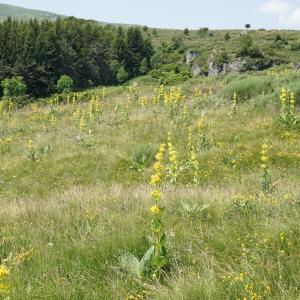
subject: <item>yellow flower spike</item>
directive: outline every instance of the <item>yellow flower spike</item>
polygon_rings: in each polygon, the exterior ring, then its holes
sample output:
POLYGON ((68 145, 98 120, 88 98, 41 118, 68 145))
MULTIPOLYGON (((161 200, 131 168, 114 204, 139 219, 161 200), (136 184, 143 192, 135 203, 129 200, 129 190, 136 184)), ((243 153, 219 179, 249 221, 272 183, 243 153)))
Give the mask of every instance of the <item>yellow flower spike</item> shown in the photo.
POLYGON ((28 151, 31 152, 33 151, 33 141, 31 140, 28 141, 28 145, 27 148, 28 146, 28 151))
POLYGON ((295 94, 292 92, 290 95, 290 109, 293 114, 295 107, 295 94))

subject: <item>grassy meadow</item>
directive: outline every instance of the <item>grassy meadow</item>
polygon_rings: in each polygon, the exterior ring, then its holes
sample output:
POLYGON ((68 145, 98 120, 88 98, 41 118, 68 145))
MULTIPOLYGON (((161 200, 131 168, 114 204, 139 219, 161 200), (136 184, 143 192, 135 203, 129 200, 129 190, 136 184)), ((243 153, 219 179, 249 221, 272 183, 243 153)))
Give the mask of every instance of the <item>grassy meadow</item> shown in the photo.
POLYGON ((192 79, 176 87, 162 86, 149 82, 142 77, 128 87, 114 87, 94 89, 86 92, 50 98, 16 109, 13 102, 1 103, 0 116, 0 299, 162 299, 241 299, 300 299, 300 130, 299 126, 300 72, 276 69, 270 72, 192 79), (141 259, 151 243, 151 220, 154 213, 159 213, 165 235, 168 261, 157 276, 142 277, 131 268, 125 268, 120 259, 124 253, 130 253, 141 259), (164 142, 165 146, 160 181, 156 186, 161 194, 158 212, 148 212, 153 203, 150 181, 159 148, 164 142), (292 123, 282 117, 287 108, 292 116, 292 123))

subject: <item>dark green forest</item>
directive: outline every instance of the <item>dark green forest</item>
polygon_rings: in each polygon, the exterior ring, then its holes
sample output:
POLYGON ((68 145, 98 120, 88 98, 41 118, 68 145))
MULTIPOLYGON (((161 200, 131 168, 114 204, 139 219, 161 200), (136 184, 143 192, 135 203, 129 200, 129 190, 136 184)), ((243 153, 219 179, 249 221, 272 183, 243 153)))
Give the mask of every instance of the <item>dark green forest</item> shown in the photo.
POLYGON ((28 22, 15 20, 9 18, 0 24, 0 82, 7 78, 21 76, 27 87, 27 93, 34 97, 43 97, 56 92, 56 83, 63 74, 71 77, 77 90, 95 86, 121 83, 135 76, 146 73, 150 64, 150 59, 153 53, 153 48, 148 37, 144 37, 139 27, 131 27, 126 30, 121 28, 108 25, 100 26, 97 22, 78 19, 71 17, 64 19, 58 19, 54 22, 46 21, 39 22, 34 20, 28 22))

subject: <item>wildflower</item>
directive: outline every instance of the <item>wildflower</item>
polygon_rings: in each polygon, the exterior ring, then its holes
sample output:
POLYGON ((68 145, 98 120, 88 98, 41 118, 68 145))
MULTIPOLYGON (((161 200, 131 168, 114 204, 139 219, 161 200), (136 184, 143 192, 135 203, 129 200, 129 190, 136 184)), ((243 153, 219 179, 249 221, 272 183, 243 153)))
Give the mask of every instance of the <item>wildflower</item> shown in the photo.
POLYGON ((193 146, 192 145, 192 128, 190 127, 188 128, 188 132, 187 147, 188 151, 191 151, 193 146))
POLYGON ((151 183, 154 187, 151 193, 151 196, 155 203, 150 207, 149 211, 153 216, 151 223, 151 228, 153 236, 153 246, 155 250, 154 252, 153 265, 155 270, 153 274, 156 278, 156 273, 167 263, 166 250, 164 245, 165 241, 163 238, 164 234, 162 230, 162 224, 159 217, 161 212, 161 208, 158 204, 158 202, 161 198, 161 193, 158 188, 160 183, 161 183, 163 167, 163 162, 166 144, 161 144, 158 152, 156 156, 157 161, 154 165, 155 174, 151 175, 151 183))
MULTIPOLYGON (((160 172, 162 170, 162 166, 160 162, 158 161, 157 162, 156 161, 154 165, 154 169, 156 172, 160 172)), ((160 158, 163 156, 161 155, 157 155, 156 158, 160 158)))
POLYGON ((291 113, 293 113, 295 108, 295 96, 293 92, 290 94, 290 109, 291 113))
POLYGON ((155 189, 157 190, 153 190, 151 193, 152 198, 156 200, 159 200, 161 198, 161 194, 159 190, 155 189))
POLYGON ((287 93, 286 89, 282 88, 280 98, 282 109, 284 112, 286 108, 287 98, 287 93))
POLYGON ((262 165, 262 169, 266 169, 268 168, 268 164, 267 164, 269 160, 269 148, 270 148, 267 144, 263 144, 261 150, 261 160, 263 164, 262 165))
POLYGON ((81 133, 84 129, 86 125, 85 120, 85 116, 83 115, 80 120, 80 122, 79 127, 81 133))
POLYGON ((29 139, 27 147, 29 152, 32 153, 33 151, 33 142, 34 141, 30 140, 29 139))
POLYGON ((2 265, 0 265, 0 278, 5 277, 7 277, 8 276, 10 272, 9 270, 6 266, 2 265))
POLYGON ((4 283, 1 283, 0 281, 0 295, 3 294, 1 295, 5 294, 9 294, 10 290, 10 288, 8 284, 4 283))
POLYGON ((156 185, 160 182, 160 178, 159 174, 155 174, 151 176, 151 179, 150 184, 152 185, 156 185))
POLYGON ((261 169, 263 170, 262 181, 262 190, 265 192, 269 190, 270 188, 270 176, 268 170, 269 166, 268 161, 269 163, 269 152, 270 146, 264 143, 261 148, 261 160, 262 164, 261 165, 261 169))
POLYGON ((56 127, 56 116, 53 114, 51 114, 50 122, 53 129, 54 128, 56 127))
POLYGON ((182 116, 183 120, 187 120, 188 112, 188 110, 186 104, 183 108, 182 112, 182 116))
POLYGON ((235 92, 233 93, 232 102, 232 116, 236 115, 237 107, 237 93, 235 92))
POLYGON ((160 213, 161 210, 160 209, 158 205, 157 204, 153 205, 150 209, 150 211, 152 214, 156 214, 155 215, 160 213))

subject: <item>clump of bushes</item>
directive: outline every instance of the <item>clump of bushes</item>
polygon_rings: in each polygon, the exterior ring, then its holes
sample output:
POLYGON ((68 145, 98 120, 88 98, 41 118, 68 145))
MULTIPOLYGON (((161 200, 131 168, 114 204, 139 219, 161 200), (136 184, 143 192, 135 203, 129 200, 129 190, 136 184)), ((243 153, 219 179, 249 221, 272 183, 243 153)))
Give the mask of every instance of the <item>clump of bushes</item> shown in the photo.
POLYGON ((214 59, 215 63, 219 66, 223 66, 225 64, 229 63, 229 57, 227 53, 228 52, 223 51, 220 51, 216 52, 214 59))
POLYGON ((300 42, 296 43, 294 43, 290 45, 290 50, 293 51, 300 51, 300 42))
POLYGON ((240 47, 238 51, 237 56, 242 57, 248 57, 246 56, 253 58, 262 58, 263 56, 259 48, 255 45, 254 44, 252 39, 250 35, 248 34, 244 34, 241 38, 240 43, 240 47))
POLYGON ((234 93, 238 94, 237 95, 238 100, 246 100, 261 94, 269 91, 273 91, 274 89, 272 80, 266 77, 256 76, 251 76, 253 77, 244 78, 240 80, 236 80, 229 82, 225 88, 225 93, 228 98, 231 98, 234 93))
POLYGON ((161 84, 167 85, 171 85, 181 83, 193 77, 188 66, 182 65, 184 66, 180 66, 175 64, 167 64, 158 69, 155 69, 150 72, 150 74, 154 79, 158 79, 161 84))
POLYGON ((26 94, 27 92, 27 87, 23 80, 23 77, 19 76, 18 76, 13 77, 8 79, 4 79, 1 83, 1 86, 3 90, 3 100, 7 100, 12 99, 15 103, 20 104, 25 104, 28 98, 26 94))

